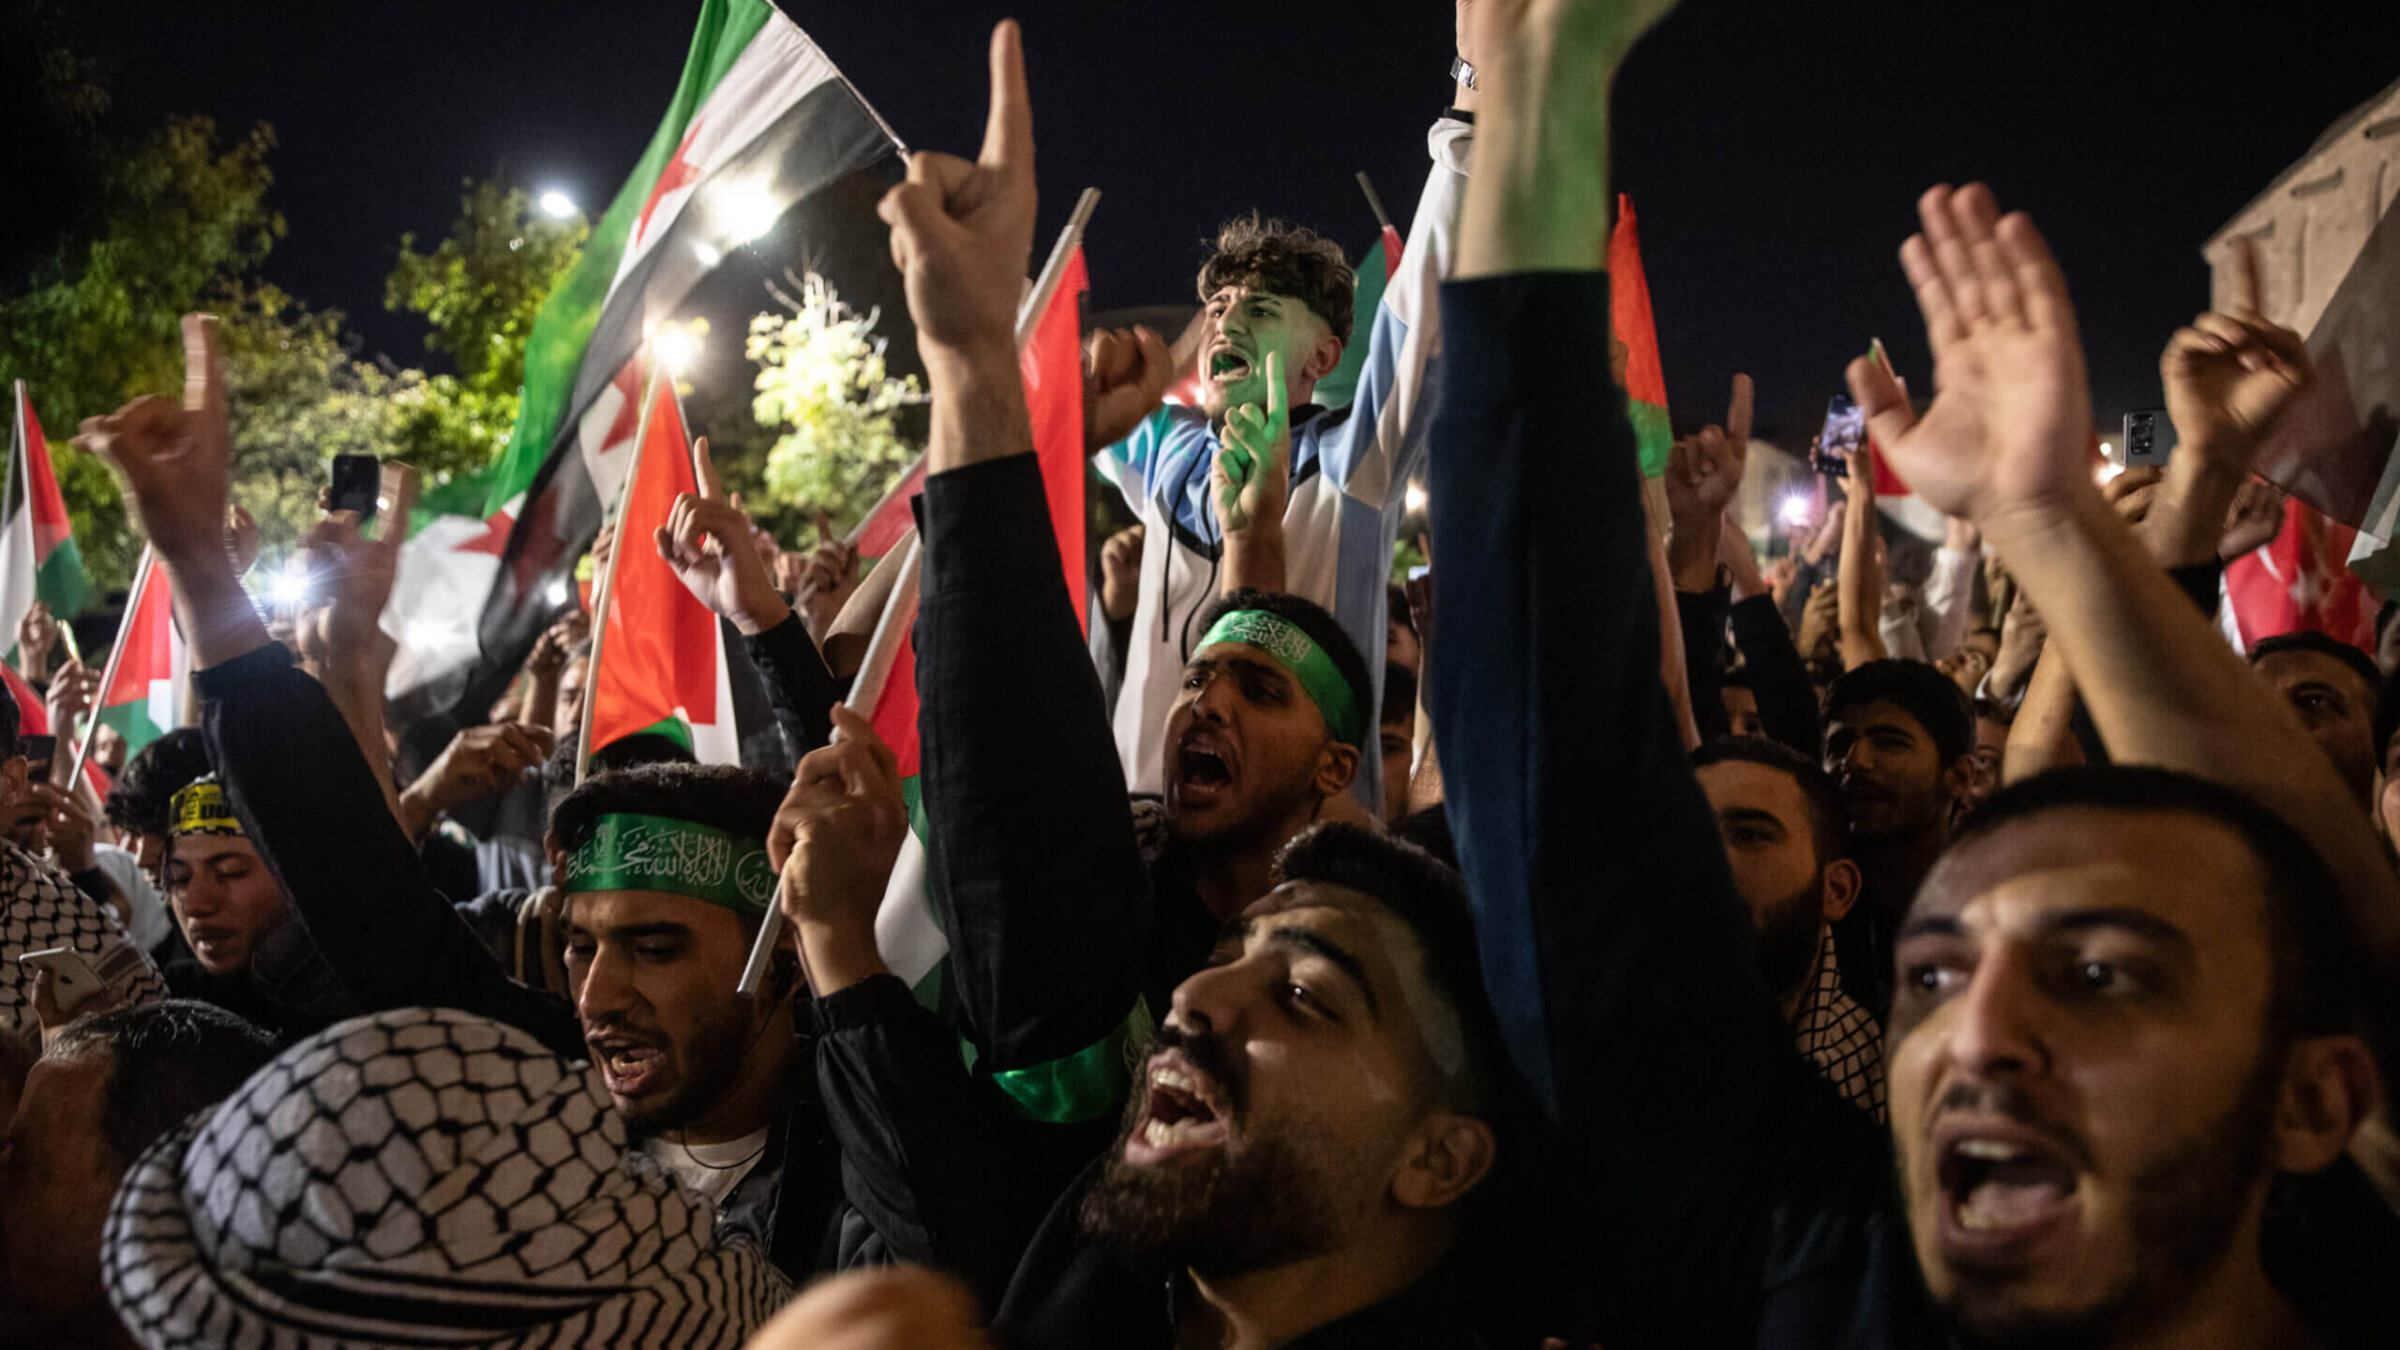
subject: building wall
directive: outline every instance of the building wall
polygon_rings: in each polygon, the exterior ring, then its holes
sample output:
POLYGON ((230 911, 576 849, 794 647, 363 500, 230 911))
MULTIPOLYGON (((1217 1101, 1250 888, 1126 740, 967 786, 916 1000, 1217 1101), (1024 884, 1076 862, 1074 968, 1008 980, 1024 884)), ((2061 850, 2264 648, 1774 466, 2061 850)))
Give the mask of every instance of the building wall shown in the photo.
POLYGON ((2212 308, 2226 308, 2233 292, 2230 271, 2234 241, 2245 234, 2257 242, 2262 272, 2262 309, 2269 318, 2308 335, 2375 226, 2400 192, 2400 83, 2396 83, 2330 128, 2326 136, 2202 247, 2212 269, 2212 308))

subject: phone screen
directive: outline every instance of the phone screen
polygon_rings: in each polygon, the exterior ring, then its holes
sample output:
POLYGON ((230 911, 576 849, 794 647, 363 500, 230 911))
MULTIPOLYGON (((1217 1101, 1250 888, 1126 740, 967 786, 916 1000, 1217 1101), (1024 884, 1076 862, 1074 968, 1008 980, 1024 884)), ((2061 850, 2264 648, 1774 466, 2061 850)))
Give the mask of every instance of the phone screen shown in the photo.
POLYGON ((376 456, 338 455, 332 460, 328 507, 329 511, 349 511, 357 513, 362 522, 376 515, 381 475, 381 462, 376 456))
POLYGON ((1865 413, 1847 395, 1837 394, 1831 398, 1817 445, 1812 453, 1812 467, 1820 474, 1837 477, 1846 476, 1848 469, 1846 455, 1863 445, 1865 430, 1865 413))
POLYGON ((26 735, 19 738, 20 751, 27 760, 29 782, 49 782, 56 753, 56 737, 49 735, 26 735))

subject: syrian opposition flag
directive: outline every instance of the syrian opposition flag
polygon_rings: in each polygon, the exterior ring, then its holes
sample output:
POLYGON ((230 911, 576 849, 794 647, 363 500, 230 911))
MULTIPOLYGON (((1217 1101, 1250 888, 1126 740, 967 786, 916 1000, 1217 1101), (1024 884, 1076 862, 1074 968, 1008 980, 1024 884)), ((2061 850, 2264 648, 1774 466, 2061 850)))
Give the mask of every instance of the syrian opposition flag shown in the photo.
POLYGON ((1608 245, 1607 268, 1610 283, 1612 336, 1620 366, 1614 373, 1628 396, 1628 415, 1635 433, 1643 477, 1660 478, 1667 464, 1673 440, 1651 299, 1641 260, 1634 207, 1629 195, 1618 194, 1619 214, 1608 245))
POLYGON ((474 717, 502 691, 543 627, 623 480, 637 402, 625 375, 648 334, 672 319, 703 288, 722 299, 764 294, 764 282, 793 267, 818 272, 862 310, 880 307, 893 353, 914 352, 902 290, 874 204, 905 171, 899 141, 811 39, 764 0, 705 0, 687 63, 668 110, 637 166, 594 229, 582 259, 544 305, 528 338, 523 400, 509 446, 490 475, 484 520, 506 519, 506 537, 478 623, 479 658, 452 705, 474 717))
POLYGON ((112 727, 126 740, 129 758, 162 735, 184 725, 190 664, 189 650, 173 621, 171 588, 162 562, 146 549, 143 569, 130 595, 98 697, 98 723, 112 727))
POLYGON ((2287 498, 2285 527, 2270 543, 2228 564, 2225 570, 2226 603, 2224 621, 2244 651, 2264 638, 2299 630, 2317 631, 2370 653, 2375 650, 2374 625, 2378 602, 2345 564, 2359 533, 2349 526, 2324 516, 2295 496, 2287 498))
POLYGON ((1357 264, 1353 322, 1341 359, 1333 371, 1317 383, 1311 400, 1329 409, 1349 406, 1369 350, 1372 329, 1384 290, 1401 261, 1403 242, 1396 228, 1388 222, 1382 225, 1380 237, 1357 264))
POLYGON ((11 442, 4 506, 0 506, 0 632, 11 649, 19 623, 37 599, 48 603, 52 614, 62 623, 82 612, 88 593, 88 584, 43 434, 22 380, 15 384, 11 442))
POLYGON ((657 379, 626 494, 610 572, 598 599, 597 640, 587 687, 589 730, 584 756, 628 736, 647 733, 665 736, 687 746, 701 763, 740 764, 740 741, 719 618, 691 594, 652 545, 652 532, 666 525, 677 495, 700 491, 689 435, 669 380, 657 379))
MULTIPOLYGON (((947 996, 942 964, 948 949, 926 887, 926 820, 920 786, 919 700, 912 641, 917 609, 916 539, 906 534, 890 564, 906 567, 880 620, 851 700, 866 709, 877 733, 895 752, 911 823, 875 924, 879 951, 890 968, 913 987, 926 1006, 941 1008, 947 996)), ((1049 302, 1019 355, 1031 424, 1067 588, 1080 622, 1088 620, 1085 567, 1086 527, 1081 308, 1089 282, 1079 245, 1067 258, 1049 302)))

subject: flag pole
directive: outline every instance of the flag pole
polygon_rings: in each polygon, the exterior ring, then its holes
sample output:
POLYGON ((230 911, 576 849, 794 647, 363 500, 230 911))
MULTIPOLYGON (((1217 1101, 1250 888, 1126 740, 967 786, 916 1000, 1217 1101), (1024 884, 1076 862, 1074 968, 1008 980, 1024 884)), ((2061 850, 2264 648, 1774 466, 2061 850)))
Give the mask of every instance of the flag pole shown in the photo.
MULTIPOLYGON (((1016 321, 1015 337, 1018 349, 1022 352, 1062 279, 1066 264, 1078 245, 1101 196, 1100 189, 1088 187, 1081 192, 1076 205, 1039 274, 1021 302, 1016 321)), ((905 490, 923 459, 920 455, 844 538, 846 544, 855 545, 868 523, 876 519, 897 494, 905 490)))
POLYGON ((657 390, 665 365, 646 338, 639 351, 650 355, 651 369, 644 387, 633 452, 617 494, 613 517, 618 534, 595 591, 591 642, 579 719, 574 785, 579 788, 586 778, 600 666, 607 623, 619 562, 629 542, 624 515, 631 488, 639 472, 657 390))
POLYGON ((127 646, 126 639, 128 627, 138 615, 152 572, 153 546, 147 545, 137 561, 137 571, 119 625, 116 639, 106 662, 99 687, 95 694, 95 706, 88 711, 86 723, 70 772, 65 781, 69 792, 80 781, 100 724, 98 699, 104 699, 112 688, 127 646))
MULTIPOLYGON (((912 530, 894 564, 901 568, 894 590, 878 620, 865 655, 844 706, 863 716, 869 715, 882 694, 902 643, 910 641, 910 624, 905 616, 912 614, 918 594, 920 541, 912 530)), ((747 997, 759 993, 784 924, 779 904, 771 904, 761 922, 759 931, 737 986, 737 994, 747 997)))
MULTIPOLYGON (((899 642, 907 640, 907 624, 895 618, 912 612, 919 582, 919 540, 912 530, 903 553, 889 563, 902 569, 870 640, 868 650, 846 705, 864 714, 879 699, 899 642)), ((1030 341, 1059 286, 1101 196, 1098 188, 1085 188, 1033 284, 1020 304, 1015 330, 1016 347, 1021 352, 1030 341)), ((766 912, 736 991, 750 997, 758 993, 784 925, 779 903, 766 912)), ((877 511, 872 509, 860 522, 874 519, 877 511)), ((848 540, 855 543, 859 531, 854 528, 848 540)))
POLYGON ((1366 172, 1362 170, 1355 173, 1356 180, 1365 196, 1372 212, 1382 230, 1396 232, 1394 225, 1370 180, 1366 172))

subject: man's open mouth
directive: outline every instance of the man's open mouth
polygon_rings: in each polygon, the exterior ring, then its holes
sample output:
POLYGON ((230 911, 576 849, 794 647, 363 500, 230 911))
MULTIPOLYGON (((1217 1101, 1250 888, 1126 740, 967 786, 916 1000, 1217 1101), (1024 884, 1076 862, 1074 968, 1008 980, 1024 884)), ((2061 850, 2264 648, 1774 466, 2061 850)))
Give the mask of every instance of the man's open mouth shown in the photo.
POLYGON ((1947 1132, 1938 1158, 1942 1244, 1946 1254, 1969 1263, 2022 1260, 2034 1240, 2075 1213, 2079 1183, 2077 1169, 2062 1152, 2021 1129, 1972 1127, 1947 1132))
POLYGON ((1178 805, 1199 805, 1218 799, 1230 790, 1234 781, 1234 768, 1226 748, 1215 736, 1202 732, 1196 732, 1185 737, 1175 750, 1173 785, 1178 805))
POLYGON ((1223 1101, 1214 1084, 1178 1051, 1166 1051, 1148 1061, 1144 1115, 1127 1140, 1124 1161, 1135 1166, 1150 1166, 1178 1155, 1219 1147, 1228 1139, 1229 1127, 1223 1101))
POLYGON ((1211 380, 1220 384, 1232 383, 1249 375, 1252 367, 1248 358, 1236 349, 1222 347, 1211 354, 1208 365, 1208 375, 1211 380))
POLYGON ((665 1067, 666 1057, 662 1047, 630 1037, 614 1034, 587 1038, 587 1042, 602 1073, 608 1090, 614 1095, 622 1097, 637 1097, 647 1090, 665 1067))

